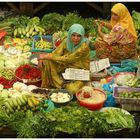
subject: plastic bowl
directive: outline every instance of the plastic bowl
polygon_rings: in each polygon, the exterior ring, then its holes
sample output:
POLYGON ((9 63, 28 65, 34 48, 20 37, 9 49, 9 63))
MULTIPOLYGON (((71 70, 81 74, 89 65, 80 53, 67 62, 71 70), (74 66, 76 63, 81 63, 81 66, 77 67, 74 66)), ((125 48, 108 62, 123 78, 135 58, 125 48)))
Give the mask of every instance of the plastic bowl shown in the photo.
MULTIPOLYGON (((100 102, 96 103, 90 103, 86 101, 82 100, 80 100, 79 96, 82 92, 82 89, 80 90, 76 93, 76 97, 78 101, 78 102, 80 105, 81 106, 85 107, 90 110, 97 110, 101 109, 104 105, 104 103, 106 100, 107 96, 106 95, 102 90, 93 88, 94 90, 99 92, 99 94, 104 94, 102 95, 106 97, 100 102)), ((94 95, 94 92, 93 93, 94 95)))
POLYGON ((52 90, 50 93, 49 91, 48 97, 54 104, 56 107, 64 106, 68 104, 73 98, 73 94, 68 90, 64 89, 56 89, 52 90), (57 102, 53 100, 52 101, 51 95, 54 93, 58 93, 61 92, 65 94, 68 93, 69 96, 70 94, 70 99, 68 101, 64 102, 57 102))

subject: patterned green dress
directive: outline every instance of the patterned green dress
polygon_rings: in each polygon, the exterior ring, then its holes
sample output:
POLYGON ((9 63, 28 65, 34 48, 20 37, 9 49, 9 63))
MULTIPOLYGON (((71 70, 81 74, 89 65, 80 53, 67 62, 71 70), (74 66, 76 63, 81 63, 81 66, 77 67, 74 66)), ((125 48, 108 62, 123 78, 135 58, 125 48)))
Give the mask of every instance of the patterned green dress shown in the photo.
POLYGON ((69 52, 66 47, 66 38, 59 46, 57 49, 52 52, 52 60, 45 60, 43 61, 44 67, 42 67, 42 83, 41 87, 44 88, 61 88, 65 81, 64 80, 62 77, 62 73, 66 71, 64 70, 67 68, 77 68, 82 69, 89 70, 90 63, 89 50, 90 52, 88 43, 85 42, 78 48, 73 52, 69 52))

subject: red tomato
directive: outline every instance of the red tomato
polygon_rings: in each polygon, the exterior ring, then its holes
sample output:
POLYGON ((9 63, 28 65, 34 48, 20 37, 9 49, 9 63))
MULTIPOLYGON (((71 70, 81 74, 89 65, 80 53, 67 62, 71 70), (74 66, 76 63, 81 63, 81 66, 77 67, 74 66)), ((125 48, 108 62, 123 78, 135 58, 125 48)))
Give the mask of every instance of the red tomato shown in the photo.
POLYGON ((62 41, 63 40, 59 39, 55 42, 55 46, 58 47, 62 41))
POLYGON ((89 93, 85 92, 84 92, 83 96, 85 97, 83 98, 90 98, 91 97, 89 93))

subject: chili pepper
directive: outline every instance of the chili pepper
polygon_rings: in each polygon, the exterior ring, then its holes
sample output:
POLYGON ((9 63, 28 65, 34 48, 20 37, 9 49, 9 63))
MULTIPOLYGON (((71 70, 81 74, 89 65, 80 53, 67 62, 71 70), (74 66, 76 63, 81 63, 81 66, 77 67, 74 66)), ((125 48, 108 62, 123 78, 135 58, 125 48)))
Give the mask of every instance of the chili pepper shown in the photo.
POLYGON ((24 64, 26 65, 23 65, 17 68, 15 72, 15 74, 18 78, 23 79, 40 79, 41 77, 41 71, 37 68, 28 64, 24 64))
POLYGON ((7 79, 3 77, 0 77, 0 85, 1 83, 4 87, 5 88, 11 88, 13 85, 15 81, 16 83, 16 79, 10 80, 7 79))

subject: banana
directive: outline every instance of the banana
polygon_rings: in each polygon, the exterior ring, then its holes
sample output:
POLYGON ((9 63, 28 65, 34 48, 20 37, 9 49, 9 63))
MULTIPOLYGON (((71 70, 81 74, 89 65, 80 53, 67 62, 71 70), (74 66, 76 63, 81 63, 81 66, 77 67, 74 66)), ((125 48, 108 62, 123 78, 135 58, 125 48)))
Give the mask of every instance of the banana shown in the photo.
POLYGON ((27 104, 28 98, 24 93, 22 96, 23 99, 27 104))
POLYGON ((27 110, 27 108, 26 104, 23 108, 23 109, 26 113, 27 110))
POLYGON ((37 34, 35 31, 33 31, 31 36, 33 36, 37 34))
POLYGON ((35 25, 34 28, 36 32, 39 32, 38 26, 35 25))
POLYGON ((13 108, 15 107, 12 101, 12 97, 11 99, 8 99, 7 101, 9 105, 13 108))
POLYGON ((32 111, 28 109, 26 112, 26 116, 28 117, 32 117, 33 116, 33 112, 32 111))
POLYGON ((27 32, 26 37, 29 38, 30 36, 29 32, 28 34, 27 32))
POLYGON ((18 31, 19 35, 22 34, 22 31, 20 27, 18 27, 18 31))
POLYGON ((24 104, 25 106, 26 102, 23 98, 23 96, 20 96, 19 99, 21 102, 23 106, 24 104))
POLYGON ((11 113, 9 112, 11 111, 7 108, 5 109, 7 114, 11 113))
POLYGON ((25 29, 23 26, 21 29, 23 35, 25 35, 26 34, 25 29))
POLYGON ((17 102, 20 107, 22 104, 21 99, 20 101, 20 97, 16 97, 17 102))
POLYGON ((22 109, 21 108, 18 104, 17 109, 18 110, 22 109))
POLYGON ((38 27, 39 31, 43 32, 44 34, 45 30, 45 29, 39 26, 38 27))
POLYGON ((8 102, 5 102, 5 105, 7 109, 9 109, 10 112, 14 112, 13 108, 10 106, 8 102))
POLYGON ((34 105, 31 98, 28 98, 28 105, 32 108, 36 106, 34 105))
POLYGON ((35 97, 34 97, 29 98, 31 99, 35 107, 36 106, 39 104, 38 98, 37 100, 35 97))
POLYGON ((16 98, 12 98, 11 100, 14 106, 15 107, 19 106, 18 105, 16 98))
POLYGON ((14 37, 16 37, 18 32, 18 31, 17 27, 14 31, 14 37))
POLYGON ((28 33, 30 29, 30 28, 29 24, 27 27, 26 25, 25 32, 28 33))

